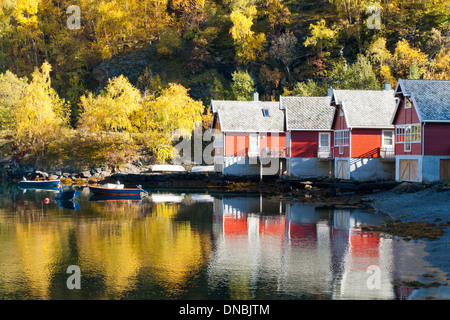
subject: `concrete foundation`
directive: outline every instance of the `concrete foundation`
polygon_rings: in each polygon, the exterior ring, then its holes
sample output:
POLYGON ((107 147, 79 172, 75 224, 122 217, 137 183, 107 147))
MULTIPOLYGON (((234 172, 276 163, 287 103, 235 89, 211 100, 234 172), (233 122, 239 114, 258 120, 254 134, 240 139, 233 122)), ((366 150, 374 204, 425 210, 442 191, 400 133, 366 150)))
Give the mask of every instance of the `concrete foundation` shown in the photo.
POLYGON ((431 182, 441 180, 440 165, 441 160, 446 159, 450 159, 450 156, 420 155, 397 155, 395 161, 395 171, 396 169, 395 178, 398 181, 402 181, 400 178, 400 160, 417 160, 418 164, 417 177, 417 182, 431 182))
POLYGON ((287 167, 288 165, 287 173, 289 176, 296 177, 332 177, 334 174, 334 161, 320 161, 316 158, 308 157, 296 157, 294 158, 287 158, 287 167))
POLYGON ((247 176, 261 176, 278 175, 286 170, 286 160, 282 158, 260 158, 238 157, 223 157, 223 165, 222 172, 224 175, 247 176))
POLYGON ((350 178, 350 180, 367 181, 374 180, 393 180, 395 177, 395 162, 387 162, 383 161, 379 158, 335 158, 335 176, 338 177, 338 172, 337 161, 342 160, 348 160, 348 175, 350 178))

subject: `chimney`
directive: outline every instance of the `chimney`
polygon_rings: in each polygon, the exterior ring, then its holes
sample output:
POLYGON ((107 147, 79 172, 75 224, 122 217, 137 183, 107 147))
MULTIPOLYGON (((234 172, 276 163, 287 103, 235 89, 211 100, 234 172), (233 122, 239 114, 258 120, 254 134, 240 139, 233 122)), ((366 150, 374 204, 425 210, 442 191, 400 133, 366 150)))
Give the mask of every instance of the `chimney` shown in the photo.
POLYGON ((332 97, 333 93, 333 88, 331 87, 330 86, 327 90, 327 95, 328 97, 332 97))
POLYGON ((387 91, 391 90, 391 85, 389 81, 386 81, 384 84, 384 90, 387 91))
POLYGON ((258 92, 254 92, 253 97, 253 101, 259 101, 259 93, 258 92))

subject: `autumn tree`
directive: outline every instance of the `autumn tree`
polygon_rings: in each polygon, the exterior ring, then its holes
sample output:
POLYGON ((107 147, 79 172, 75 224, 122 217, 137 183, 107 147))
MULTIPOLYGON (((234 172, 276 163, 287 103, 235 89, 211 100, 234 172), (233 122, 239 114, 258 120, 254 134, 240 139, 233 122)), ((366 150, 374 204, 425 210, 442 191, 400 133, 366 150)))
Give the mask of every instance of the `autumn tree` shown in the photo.
POLYGON ((406 78, 412 72, 411 68, 415 68, 414 72, 416 77, 421 76, 425 71, 426 65, 428 61, 428 56, 419 49, 412 47, 407 40, 404 39, 397 42, 394 54, 393 56, 394 60, 394 67, 398 78, 406 78))
POLYGON ((257 60, 262 53, 266 43, 266 38, 263 33, 255 34, 255 32, 251 30, 253 24, 253 20, 256 16, 257 11, 255 5, 249 1, 249 2, 242 1, 237 3, 230 15, 230 18, 233 25, 230 30, 236 49, 236 56, 239 63, 244 65, 257 60))
POLYGON ((195 128, 195 124, 202 121, 202 115, 204 107, 201 102, 193 100, 188 94, 188 90, 179 84, 171 83, 168 88, 164 89, 158 97, 154 100, 148 100, 143 104, 142 109, 136 111, 134 116, 135 122, 135 126, 145 135, 145 142, 150 148, 156 156, 157 160, 163 162, 168 160, 172 157, 174 149, 172 138, 174 133, 178 133, 185 137, 189 137, 195 128))
POLYGON ((374 71, 378 76, 378 77, 383 83, 389 81, 392 85, 396 85, 397 81, 393 75, 392 71, 393 63, 393 56, 390 51, 386 47, 386 38, 382 37, 377 38, 370 44, 366 54, 368 56, 374 67, 374 71))
MULTIPOLYGON (((322 19, 315 24, 310 24, 309 28, 311 35, 307 37, 303 44, 306 48, 310 46, 315 48, 319 53, 323 53, 324 49, 329 48, 333 46, 336 40, 336 32, 326 26, 326 20, 322 19)), ((329 55, 329 53, 326 54, 329 55)))
POLYGON ((93 133, 99 133, 103 131, 132 131, 131 114, 135 111, 140 108, 141 99, 141 95, 138 89, 131 85, 127 78, 121 75, 108 81, 108 85, 102 93, 96 96, 92 93, 82 97, 80 104, 82 112, 80 119, 79 126, 88 130, 93 133))
POLYGON ((20 78, 11 72, 7 71, 0 75, 0 130, 13 129, 15 125, 14 113, 19 101, 23 99, 25 93, 28 85, 28 82, 26 78, 20 78))
POLYGON ((61 128, 67 124, 69 111, 67 105, 64 100, 60 99, 54 90, 52 89, 50 75, 51 67, 49 63, 45 62, 40 69, 36 68, 32 76, 32 80, 25 89, 22 99, 17 102, 14 112, 15 126, 15 140, 21 146, 30 147, 44 156, 48 143, 57 137, 61 128))

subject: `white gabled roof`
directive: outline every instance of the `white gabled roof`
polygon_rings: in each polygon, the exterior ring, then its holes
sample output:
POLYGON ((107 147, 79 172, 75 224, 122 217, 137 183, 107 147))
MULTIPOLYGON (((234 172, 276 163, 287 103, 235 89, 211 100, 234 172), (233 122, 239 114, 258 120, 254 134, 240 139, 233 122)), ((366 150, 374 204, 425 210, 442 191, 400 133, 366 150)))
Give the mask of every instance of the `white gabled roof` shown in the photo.
POLYGON ((450 122, 450 81, 446 80, 419 80, 399 79, 395 92, 396 96, 401 91, 403 95, 411 97, 417 112, 421 121, 442 122, 450 122))
POLYGON ((212 113, 217 113, 220 123, 222 131, 227 132, 284 132, 285 128, 284 110, 281 110, 279 102, 249 101, 235 101, 213 100, 211 102, 211 109, 212 113), (268 110, 269 116, 264 116, 263 109, 268 110))
POLYGON ((301 97, 291 96, 289 97, 280 97, 280 107, 286 110, 286 130, 331 130, 334 113, 334 108, 330 105, 331 97, 301 97))
POLYGON ((345 115, 348 127, 359 128, 393 128, 391 121, 392 115, 396 107, 396 100, 393 90, 338 90, 334 89, 332 98, 336 103, 341 105, 345 115))

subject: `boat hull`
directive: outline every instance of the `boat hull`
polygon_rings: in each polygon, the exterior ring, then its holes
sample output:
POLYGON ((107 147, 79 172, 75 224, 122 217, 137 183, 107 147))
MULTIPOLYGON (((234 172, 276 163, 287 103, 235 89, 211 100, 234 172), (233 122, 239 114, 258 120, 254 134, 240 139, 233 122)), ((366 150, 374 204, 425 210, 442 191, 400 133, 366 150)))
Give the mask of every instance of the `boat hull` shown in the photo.
POLYGON ((46 181, 21 181, 19 182, 19 186, 23 188, 27 188, 46 187, 57 187, 60 182, 60 180, 50 180, 46 181))
POLYGON ((133 196, 140 195, 142 191, 141 189, 135 188, 131 188, 115 189, 111 188, 99 187, 89 186, 90 191, 95 195, 110 195, 129 196, 133 196))

